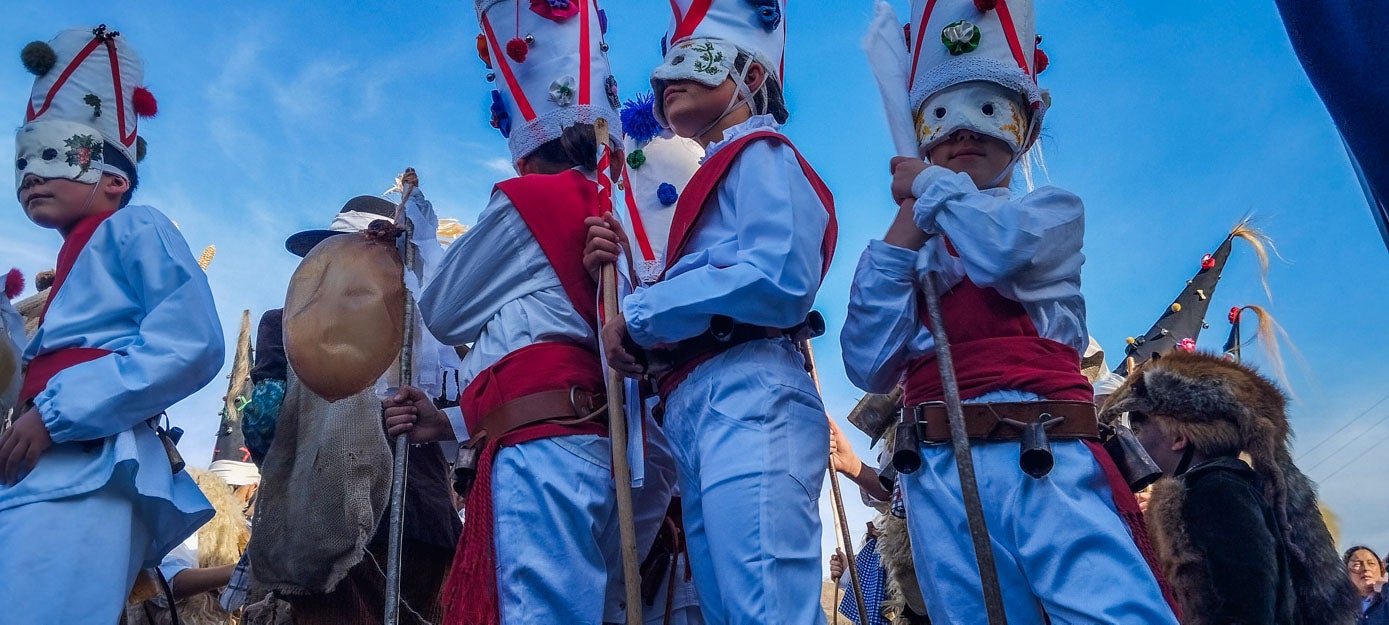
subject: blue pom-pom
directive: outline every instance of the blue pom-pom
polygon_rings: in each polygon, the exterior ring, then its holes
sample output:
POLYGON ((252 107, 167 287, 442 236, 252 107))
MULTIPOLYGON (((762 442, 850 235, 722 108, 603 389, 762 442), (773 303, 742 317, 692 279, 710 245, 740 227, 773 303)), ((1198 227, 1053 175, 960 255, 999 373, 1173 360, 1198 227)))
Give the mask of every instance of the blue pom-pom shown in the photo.
POLYGON ((655 118, 653 113, 654 95, 648 92, 643 92, 628 100, 623 104, 620 115, 624 132, 640 145, 649 141, 660 133, 662 128, 655 118))
POLYGON ((508 113, 499 91, 493 90, 491 94, 492 103, 490 108, 491 118, 491 125, 499 130, 504 138, 508 138, 511 130, 511 125, 508 113))
POLYGON ((657 187, 657 195, 658 199, 663 206, 669 206, 675 204, 678 199, 678 192, 672 183, 664 182, 657 187))

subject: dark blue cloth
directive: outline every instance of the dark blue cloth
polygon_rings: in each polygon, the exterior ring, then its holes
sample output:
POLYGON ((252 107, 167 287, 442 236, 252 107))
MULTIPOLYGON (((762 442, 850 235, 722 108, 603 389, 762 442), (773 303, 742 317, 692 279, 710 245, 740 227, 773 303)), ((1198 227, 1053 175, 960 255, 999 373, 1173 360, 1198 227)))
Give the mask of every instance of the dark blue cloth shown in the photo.
POLYGON ((1385 592, 1376 593, 1369 606, 1357 621, 1357 625, 1389 625, 1389 597, 1386 597, 1385 592))
POLYGON ((1389 248, 1389 141, 1389 76, 1383 63, 1389 56, 1389 2, 1356 0, 1276 0, 1293 47, 1313 86, 1325 104, 1346 145, 1366 193, 1385 244, 1389 248))
POLYGON ((882 605, 885 598, 886 572, 882 567, 877 547, 878 539, 874 537, 868 539, 856 555, 855 562, 863 594, 865 607, 871 615, 867 622, 861 618, 852 588, 846 593, 838 608, 839 612, 858 625, 887 625, 887 621, 882 616, 882 605))

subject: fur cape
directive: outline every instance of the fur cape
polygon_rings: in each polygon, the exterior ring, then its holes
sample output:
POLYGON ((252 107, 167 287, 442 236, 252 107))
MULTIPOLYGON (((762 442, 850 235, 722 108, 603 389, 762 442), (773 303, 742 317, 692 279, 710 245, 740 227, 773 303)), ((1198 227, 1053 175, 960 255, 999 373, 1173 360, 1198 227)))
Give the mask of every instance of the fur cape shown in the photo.
MULTIPOLYGON (((1303 625, 1349 625, 1355 622, 1357 599, 1318 508, 1315 485, 1293 462, 1289 446, 1290 430, 1286 412, 1286 397, 1272 382, 1248 367, 1209 354, 1175 351, 1140 365, 1107 401, 1100 418, 1110 423, 1126 412, 1139 412, 1162 421, 1165 426, 1185 435, 1196 449, 1213 456, 1244 451, 1261 481, 1264 500, 1270 506, 1278 539, 1286 546, 1298 620, 1303 625)), ((1182 579, 1181 564, 1165 558, 1163 565, 1175 587, 1198 582, 1182 579)), ((1169 506, 1170 498, 1160 498, 1149 506, 1149 516, 1167 514, 1154 509, 1169 506)), ((1169 545, 1181 542, 1159 530, 1159 539, 1169 545)), ((1193 606, 1185 606, 1188 618, 1198 617, 1193 606)))

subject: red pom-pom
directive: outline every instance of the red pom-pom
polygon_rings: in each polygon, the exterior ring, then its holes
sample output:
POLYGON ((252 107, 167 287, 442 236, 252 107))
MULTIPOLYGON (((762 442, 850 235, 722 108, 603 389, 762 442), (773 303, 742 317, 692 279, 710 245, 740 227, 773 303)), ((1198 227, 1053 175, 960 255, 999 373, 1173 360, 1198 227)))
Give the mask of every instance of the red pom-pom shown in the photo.
POLYGON ((522 38, 513 38, 506 43, 506 53, 510 58, 519 63, 524 62, 528 52, 528 44, 522 38))
POLYGON ((1045 52, 1039 48, 1034 51, 1034 76, 1046 70, 1049 65, 1049 58, 1045 52))
POLYGON ((1216 261, 1213 255, 1209 254, 1205 254, 1202 259, 1200 265, 1202 270, 1208 270, 1214 268, 1216 264, 1216 261))
POLYGON ((981 12, 987 12, 996 8, 997 0, 974 0, 974 4, 977 10, 981 12))
POLYGON ((1241 307, 1236 306, 1231 308, 1227 318, 1230 324, 1234 324, 1238 322, 1240 315, 1242 311, 1241 307))
POLYGON ((16 268, 10 270, 6 275, 4 283, 4 292, 6 299, 12 299, 17 296, 23 291, 25 284, 24 278, 21 272, 16 268))
POLYGON ((153 117, 157 115, 158 109, 157 100, 148 90, 143 87, 137 87, 133 93, 133 105, 135 113, 141 117, 153 117))

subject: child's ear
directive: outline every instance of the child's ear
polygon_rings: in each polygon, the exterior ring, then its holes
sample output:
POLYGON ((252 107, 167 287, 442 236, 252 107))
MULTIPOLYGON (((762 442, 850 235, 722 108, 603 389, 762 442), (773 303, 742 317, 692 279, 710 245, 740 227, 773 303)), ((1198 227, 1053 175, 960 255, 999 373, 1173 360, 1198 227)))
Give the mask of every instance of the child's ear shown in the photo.
POLYGON ((104 175, 101 183, 105 193, 118 197, 122 196, 131 189, 129 180, 122 176, 112 175, 104 175))
POLYGON ((764 67, 759 62, 753 61, 749 64, 744 81, 750 91, 755 91, 761 87, 766 77, 766 72, 764 67))

